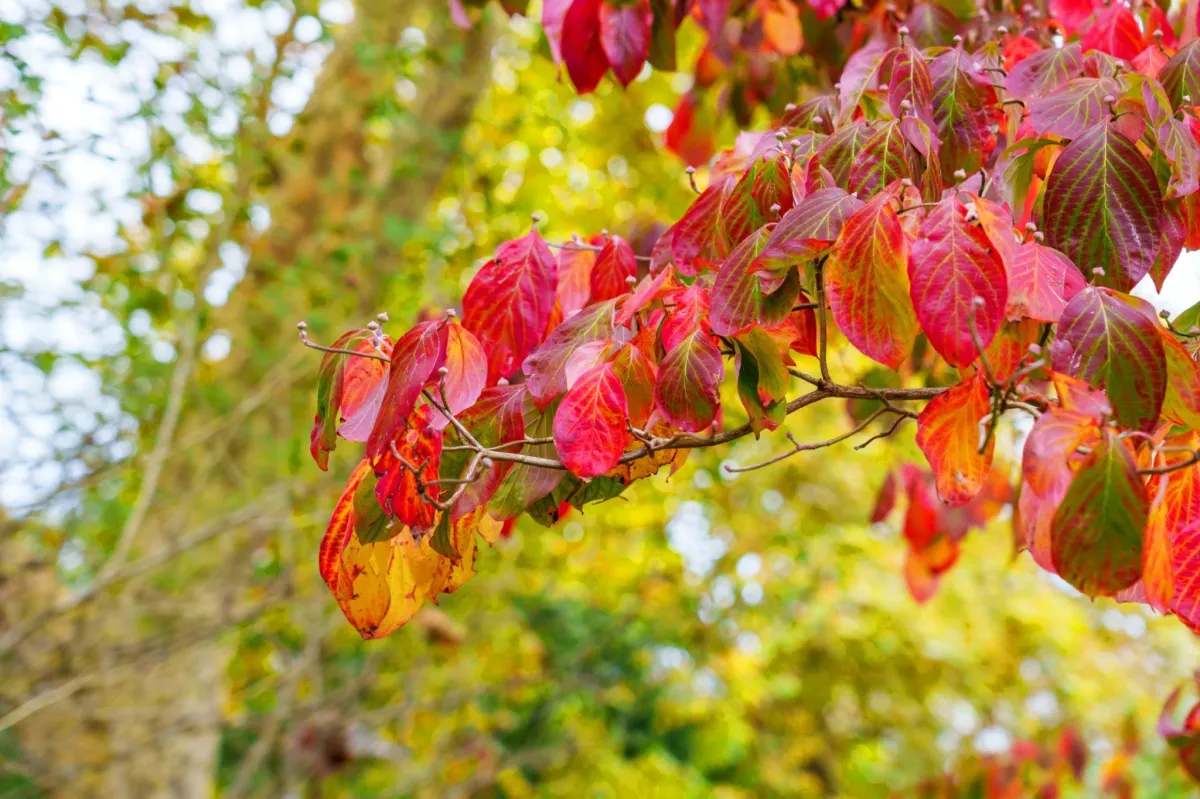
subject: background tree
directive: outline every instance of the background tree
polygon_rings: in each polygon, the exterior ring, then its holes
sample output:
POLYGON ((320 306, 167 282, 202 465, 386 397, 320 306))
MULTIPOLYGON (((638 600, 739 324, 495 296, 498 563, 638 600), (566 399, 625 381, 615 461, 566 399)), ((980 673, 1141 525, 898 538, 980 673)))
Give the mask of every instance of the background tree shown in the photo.
MULTIPOLYGON (((253 148, 249 195, 237 194, 236 148, 201 169, 178 147, 158 159, 208 178, 201 186, 248 202, 243 221, 208 242, 217 214, 190 207, 205 196, 169 191, 144 228, 179 237, 171 247, 146 245, 138 232, 122 252, 89 256, 97 271, 84 296, 100 296, 124 328, 121 352, 78 357, 62 342, 5 341, 25 361, 55 373, 84 362, 121 406, 118 439, 143 441, 127 463, 107 439, 58 448, 50 459, 98 464, 10 528, 21 557, 5 557, 5 743, 11 793, 86 791, 99 784, 116 793, 207 791, 211 779, 227 793, 273 795, 306 783, 345 793, 561 792, 602 783, 632 791, 669 780, 684 794, 712 791, 876 795, 888 784, 902 791, 937 772, 962 739, 1030 736, 1049 741, 1065 719, 1077 719, 1100 753, 1118 747, 1121 718, 1152 721, 1163 690, 1195 661, 1190 637, 1131 608, 1089 607, 1058 592, 1023 560, 1008 571, 994 567, 1009 545, 1003 531, 967 538, 961 563, 932 602, 918 612, 904 595, 899 541, 863 524, 884 467, 839 449, 822 453, 819 472, 799 461, 733 479, 701 451, 669 484, 638 483, 631 498, 566 520, 556 533, 523 526, 494 550, 481 549, 481 574, 444 606, 383 644, 365 647, 343 626, 316 575, 313 551, 349 459, 335 452, 330 482, 305 463, 312 365, 292 339, 295 317, 305 315, 314 340, 331 340, 345 320, 390 311, 389 330, 460 295, 460 270, 526 229, 536 210, 563 236, 592 229, 599 213, 634 243, 651 222, 680 216, 690 200, 686 179, 640 126, 607 123, 676 102, 678 84, 662 75, 581 102, 536 55, 537 28, 516 18, 497 41, 489 66, 492 82, 445 178, 424 207, 412 177, 438 165, 427 144, 416 159, 388 162, 387 142, 414 148, 402 132, 426 97, 447 101, 484 83, 455 78, 455 41, 473 41, 447 27, 440 7, 414 8, 388 32, 363 14, 341 36, 379 35, 387 59, 361 47, 334 49, 293 132, 253 148), (192 319, 197 347, 152 497, 141 501, 192 319), (243 242, 248 270, 221 305, 190 259, 218 257, 217 273, 240 262, 218 243, 243 242), (179 252, 184 260, 146 269, 145 252, 179 252), (217 662, 208 686, 177 679, 217 662), (228 357, 207 356, 217 333, 227 335, 228 357), (159 339, 177 347, 160 364, 152 350, 159 339), (118 542, 142 505, 127 552, 118 542)), ((1136 774, 1147 790, 1179 788, 1177 767, 1146 754, 1136 774)), ((842 410, 817 408, 805 420, 805 441, 846 432, 842 410)), ((727 453, 741 463, 772 453, 767 437, 727 453)), ((44 201, 32 188, 15 197, 17 221, 44 201)), ((13 384, 50 396, 48 384, 24 369, 13 384)), ((832 352, 849 371, 866 364, 835 339, 832 352)), ((903 441, 888 463, 921 458, 903 441)), ((1095 786, 1104 757, 1092 757, 1089 778, 1095 786)), ((197 119, 211 118, 196 85, 197 119)), ((30 291, 8 305, 29 312, 30 291)))

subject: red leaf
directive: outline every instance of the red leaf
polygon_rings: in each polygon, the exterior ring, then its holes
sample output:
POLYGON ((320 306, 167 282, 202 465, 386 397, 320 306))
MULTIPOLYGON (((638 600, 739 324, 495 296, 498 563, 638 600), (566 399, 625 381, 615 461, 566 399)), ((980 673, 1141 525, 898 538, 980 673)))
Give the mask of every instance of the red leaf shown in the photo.
POLYGON ((665 419, 681 431, 698 432, 710 426, 715 418, 719 405, 719 387, 724 374, 724 364, 720 351, 709 335, 700 330, 696 330, 683 338, 668 351, 661 364, 655 392, 656 402, 665 419))
POLYGON ((765 223, 779 220, 779 215, 791 210, 795 202, 790 175, 785 158, 780 155, 769 157, 765 155, 752 160, 743 176, 728 191, 722 202, 720 213, 720 224, 725 237, 731 246, 735 246, 760 229, 765 223))
POLYGON ((572 4, 572 0, 543 0, 541 16, 542 27, 547 39, 555 65, 561 65, 563 61, 561 44, 565 17, 572 4))
POLYGON ((1144 46, 1142 32, 1137 20, 1127 6, 1115 1, 1099 13, 1095 20, 1082 30, 1081 43, 1083 51, 1096 50, 1130 61, 1140 53, 1144 46))
POLYGON ((960 168, 969 174, 978 170, 996 147, 996 136, 991 132, 996 95, 989 80, 976 64, 976 57, 968 54, 959 46, 936 57, 930 65, 934 88, 933 109, 936 128, 943 140, 939 153, 943 179, 948 183, 957 183, 952 174, 960 168))
POLYGON ((561 53, 569 75, 579 94, 588 94, 596 88, 609 66, 601 36, 600 19, 602 0, 574 0, 564 16, 561 39, 561 53))
POLYGON ((1108 119, 1111 113, 1106 97, 1117 97, 1122 91, 1115 80, 1107 77, 1100 78, 1080 77, 1071 80, 1051 93, 1032 100, 1029 105, 1029 119, 1034 131, 1040 136, 1055 136, 1066 139, 1074 139, 1088 129, 1108 119))
POLYGON ((1026 102, 1049 94, 1063 85, 1069 80, 1081 74, 1083 69, 1082 51, 1078 44, 1070 44, 1060 48, 1047 48, 1031 55, 1015 66, 1011 67, 1005 82, 1005 88, 1015 98, 1026 102))
POLYGON ((424 386, 430 381, 434 372, 445 362, 447 335, 444 322, 437 320, 419 323, 397 341, 393 347, 389 381, 376 421, 367 439, 366 454, 372 461, 385 452, 389 445, 406 425, 406 420, 413 410, 424 386))
POLYGON ((909 295, 908 260, 908 243, 887 192, 878 195, 847 220, 825 266, 825 280, 833 317, 842 333, 860 351, 884 365, 895 368, 908 356, 917 333, 917 322, 909 295))
POLYGON ((1159 248, 1161 219, 1163 208, 1158 180, 1151 165, 1133 143, 1106 122, 1089 129, 1073 140, 1059 153, 1047 182, 1043 205, 1044 227, 1048 244, 1060 251, 1082 268, 1104 270, 1094 278, 1096 283, 1128 291, 1150 270, 1159 248))
POLYGON ((895 506, 897 495, 897 484, 894 472, 889 472, 884 480, 869 518, 870 523, 878 523, 884 521, 895 506))
POLYGON ((590 273, 590 295, 593 303, 612 299, 628 292, 630 288, 627 278, 636 277, 637 270, 635 253, 629 243, 619 235, 613 235, 605 242, 590 273))
POLYGON ((707 162, 712 157, 716 148, 712 127, 696 123, 697 102, 694 94, 690 91, 681 97, 676 107, 670 124, 664 134, 664 143, 667 150, 673 153, 690 166, 698 166, 707 162))
POLYGON ((431 529, 436 521, 436 508, 422 497, 438 500, 439 489, 434 481, 438 480, 443 437, 431 424, 431 406, 423 405, 408 417, 406 426, 389 443, 394 445, 394 451, 390 445, 372 462, 378 479, 376 495, 383 509, 416 531, 431 529), (419 489, 418 477, 421 482, 427 484, 423 495, 419 489))
POLYGON ((525 237, 504 243, 497 248, 495 259, 486 263, 472 281, 463 298, 464 326, 478 337, 488 355, 490 382, 512 375, 543 339, 554 306, 557 277, 557 264, 549 248, 535 230, 531 230, 525 237))
MULTIPOLYGON (((815 308, 807 308, 793 311, 790 315, 789 319, 797 334, 789 346, 792 350, 799 353, 816 357, 818 344, 818 332, 815 308)), ((802 290, 797 297, 797 305, 809 304, 813 301, 802 290)))
POLYGON ((680 275, 695 276, 704 268, 699 262, 716 263, 729 253, 729 244, 721 234, 719 220, 723 195, 720 187, 710 185, 693 203, 681 218, 673 225, 670 233, 665 235, 671 235, 671 250, 675 266, 680 275))
POLYGON ((616 465, 624 449, 627 434, 626 423, 628 412, 625 390, 611 364, 601 364, 584 373, 566 393, 554 419, 553 434, 556 447, 563 464, 575 475, 588 479, 604 474, 616 465))
POLYGON ((964 505, 979 492, 990 469, 995 439, 989 439, 986 448, 980 453, 981 433, 979 423, 991 410, 990 396, 983 377, 977 374, 967 380, 949 389, 936 397, 923 409, 918 418, 917 444, 928 460, 935 476, 937 492, 942 501, 952 507, 964 505))
MULTIPOLYGON (((819 257, 836 241, 847 219, 863 207, 864 203, 837 187, 816 190, 786 213, 772 229, 755 267, 766 279, 769 275, 775 287, 781 283, 786 269, 796 263, 802 263, 819 257)), ((764 285, 764 291, 774 289, 764 285)))
POLYGON ((708 292, 698 283, 694 284, 674 294, 672 298, 673 306, 663 321, 660 333, 660 340, 664 352, 669 352, 684 338, 697 329, 711 333, 708 321, 708 317, 710 301, 708 292))
POLYGON ((653 18, 649 0, 635 0, 631 3, 615 4, 610 0, 601 5, 599 13, 600 36, 604 54, 612 67, 614 75, 623 86, 627 86, 640 72, 649 54, 651 29, 653 18))
POLYGON ((655 407, 654 390, 657 379, 657 366, 638 348, 631 343, 624 346, 614 358, 611 365, 621 383, 625 393, 628 409, 629 420, 636 427, 644 429, 655 407))
POLYGON ((940 203, 924 221, 909 256, 908 273, 916 316, 934 348, 953 366, 965 367, 977 359, 978 349, 972 338, 969 316, 974 306, 975 324, 982 346, 987 348, 1002 323, 1008 291, 1004 267, 982 229, 967 222, 965 208, 957 199, 951 198, 940 203))

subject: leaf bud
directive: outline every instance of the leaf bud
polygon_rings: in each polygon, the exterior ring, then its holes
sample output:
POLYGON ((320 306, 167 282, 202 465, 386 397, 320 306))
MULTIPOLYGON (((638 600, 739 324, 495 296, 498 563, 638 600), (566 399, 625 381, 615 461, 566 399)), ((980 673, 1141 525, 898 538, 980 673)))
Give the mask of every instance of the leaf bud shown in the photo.
POLYGON ((449 370, 446 366, 442 366, 438 368, 437 373, 439 376, 444 377, 449 374, 449 370))
POLYGON ((1105 270, 1101 267, 1097 267, 1092 270, 1093 274, 1097 276, 1102 276, 1101 277, 1105 275, 1105 270))
POLYGON ((445 317, 452 319, 457 316, 457 312, 454 308, 450 308, 445 311, 445 317))
POLYGON ((1036 231, 1033 235, 1034 240, 1040 243, 1040 242, 1044 241, 1045 237, 1044 233, 1041 231, 1036 231))
POLYGON ((377 314, 377 320, 382 323, 385 323, 389 321, 389 314, 385 311, 377 314))

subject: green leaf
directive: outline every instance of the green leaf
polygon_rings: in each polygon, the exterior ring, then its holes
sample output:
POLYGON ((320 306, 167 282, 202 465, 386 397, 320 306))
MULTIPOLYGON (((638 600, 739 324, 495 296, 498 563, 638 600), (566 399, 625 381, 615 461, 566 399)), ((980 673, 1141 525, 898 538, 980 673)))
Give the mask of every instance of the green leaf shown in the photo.
POLYGON ((1075 475, 1051 522, 1051 542, 1053 563, 1061 577, 1088 596, 1113 594, 1132 585, 1140 578, 1142 570, 1143 535, 1148 518, 1149 504, 1145 488, 1132 456, 1126 446, 1111 432, 1100 442, 1075 475))

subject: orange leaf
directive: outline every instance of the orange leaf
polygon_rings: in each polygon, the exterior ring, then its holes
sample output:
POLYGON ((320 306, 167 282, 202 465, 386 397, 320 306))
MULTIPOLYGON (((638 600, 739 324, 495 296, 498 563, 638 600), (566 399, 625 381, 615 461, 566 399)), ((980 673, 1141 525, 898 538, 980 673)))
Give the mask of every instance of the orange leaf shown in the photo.
POLYGON ((990 468, 995 440, 989 440, 983 452, 979 452, 981 437, 979 422, 990 412, 989 393, 983 379, 977 374, 934 398, 918 417, 917 443, 928 460, 934 472, 938 494, 942 501, 953 507, 965 504, 979 492, 990 468))

